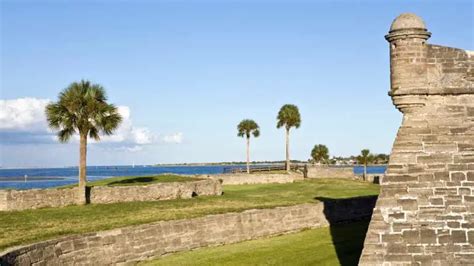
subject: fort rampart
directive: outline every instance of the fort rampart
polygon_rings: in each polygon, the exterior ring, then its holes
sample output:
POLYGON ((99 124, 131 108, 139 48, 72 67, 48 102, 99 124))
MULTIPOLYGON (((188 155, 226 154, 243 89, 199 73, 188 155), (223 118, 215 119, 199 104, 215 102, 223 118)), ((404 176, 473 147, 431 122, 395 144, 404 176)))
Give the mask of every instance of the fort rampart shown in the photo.
POLYGON ((95 265, 105 265, 126 263, 158 257, 169 253, 194 249, 202 247, 227 244, 269 236, 288 233, 310 228, 324 227, 334 223, 345 222, 369 218, 377 197, 362 197, 342 200, 327 200, 323 202, 268 209, 250 210, 238 213, 228 213, 183 220, 166 221, 99 232, 60 238, 20 247, 12 248, 0 253, 0 265, 70 265, 74 264, 95 265))
MULTIPOLYGON (((182 198, 190 198, 195 196, 208 195, 222 195, 222 183, 218 180, 200 180, 198 181, 161 183, 137 186, 99 186, 87 188, 86 196, 88 203, 98 204, 137 201, 149 201, 166 200, 182 198)), ((55 188, 51 189, 10 190, 0 190, 0 211, 7 211, 33 209, 49 207, 62 207, 70 205, 74 205, 78 203, 78 188, 55 188)))

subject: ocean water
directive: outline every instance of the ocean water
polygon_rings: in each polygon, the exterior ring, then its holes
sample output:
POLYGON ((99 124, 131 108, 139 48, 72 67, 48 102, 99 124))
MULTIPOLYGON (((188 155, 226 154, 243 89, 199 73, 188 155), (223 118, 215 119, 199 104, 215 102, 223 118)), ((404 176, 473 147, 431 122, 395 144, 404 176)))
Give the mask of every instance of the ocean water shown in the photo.
MULTIPOLYGON (((43 168, 21 169, 0 169, 0 189, 20 189, 43 188, 55 187, 77 183, 78 179, 78 168, 72 167, 70 168, 43 168), (27 176, 25 182, 25 175, 27 176)), ((185 174, 217 174, 223 172, 223 166, 158 166, 160 167, 152 166, 92 166, 87 168, 88 181, 92 181, 117 176, 128 176, 153 175, 166 173, 185 174)))
MULTIPOLYGON (((379 166, 368 166, 367 169, 367 174, 384 174, 387 168, 385 165, 381 165, 379 166)), ((362 166, 355 166, 354 169, 354 173, 357 175, 362 175, 364 171, 364 167, 362 166)))
MULTIPOLYGON (((72 167, 70 168, 43 168, 21 169, 0 169, 0 189, 17 189, 48 188, 78 183, 78 168, 72 167)), ((117 176, 129 176, 152 175, 167 173, 184 174, 223 174, 224 168, 233 167, 237 168, 243 166, 134 166, 92 166, 87 168, 88 181, 92 181, 117 176)), ((386 166, 375 166, 373 167, 368 167, 368 173, 385 173, 386 166)), ((355 174, 363 174, 363 167, 356 166, 354 169, 355 174)))

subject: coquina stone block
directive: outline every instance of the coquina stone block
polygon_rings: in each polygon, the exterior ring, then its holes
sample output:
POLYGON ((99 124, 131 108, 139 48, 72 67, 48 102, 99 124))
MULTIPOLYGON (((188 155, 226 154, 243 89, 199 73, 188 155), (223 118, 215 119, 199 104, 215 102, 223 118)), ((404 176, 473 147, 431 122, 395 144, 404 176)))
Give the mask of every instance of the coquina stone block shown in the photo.
POLYGON ((428 44, 427 40, 431 35, 422 19, 413 14, 403 14, 395 19, 386 38, 390 45, 391 90, 389 94, 392 98, 394 104, 403 114, 403 121, 396 138, 392 151, 386 176, 381 180, 381 192, 374 211, 359 265, 474 265, 474 181, 474 52, 460 49, 428 44))

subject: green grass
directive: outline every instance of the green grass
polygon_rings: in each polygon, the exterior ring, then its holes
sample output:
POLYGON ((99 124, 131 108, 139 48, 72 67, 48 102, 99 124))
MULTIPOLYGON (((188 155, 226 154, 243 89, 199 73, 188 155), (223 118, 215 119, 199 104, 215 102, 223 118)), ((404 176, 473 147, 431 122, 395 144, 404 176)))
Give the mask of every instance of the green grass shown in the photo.
MULTIPOLYGON (((90 182, 87 183, 87 186, 124 186, 143 185, 147 185, 159 183, 180 182, 185 182, 203 180, 197 178, 185 176, 176 175, 168 174, 161 174, 163 175, 139 176, 118 177, 108 178, 104 179, 90 182)), ((63 186, 60 188, 69 188, 77 186, 75 183, 71 185, 63 186)))
POLYGON ((156 266, 165 265, 222 265, 229 266, 252 265, 357 265, 363 246, 364 238, 367 230, 368 222, 366 221, 359 222, 309 230, 297 233, 250 241, 216 247, 205 248, 192 251, 178 253, 163 257, 154 261, 144 262, 143 265, 152 265, 156 266))
POLYGON ((212 214, 241 211, 254 208, 270 208, 278 206, 286 206, 304 203, 316 202, 316 197, 337 198, 345 198, 368 195, 377 195, 379 189, 378 185, 344 179, 320 179, 318 180, 308 180, 286 184, 242 185, 224 186, 224 196, 203 196, 187 199, 151 202, 134 202, 110 204, 95 204, 83 206, 70 206, 62 208, 49 208, 32 210, 5 212, 0 212, 0 250, 16 245, 29 243, 61 236, 109 229, 131 225, 143 224, 163 220, 170 220, 197 217, 212 214))

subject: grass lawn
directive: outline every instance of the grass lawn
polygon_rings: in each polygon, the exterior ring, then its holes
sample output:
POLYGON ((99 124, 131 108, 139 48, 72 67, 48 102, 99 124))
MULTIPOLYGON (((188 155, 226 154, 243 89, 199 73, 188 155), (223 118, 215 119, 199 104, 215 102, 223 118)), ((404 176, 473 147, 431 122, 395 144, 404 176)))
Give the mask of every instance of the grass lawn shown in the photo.
POLYGON ((131 225, 142 224, 157 221, 197 217, 212 214, 241 211, 254 208, 268 208, 315 202, 315 197, 338 198, 345 198, 368 195, 377 195, 379 190, 378 185, 363 182, 344 179, 322 179, 318 180, 308 180, 286 184, 242 185, 224 186, 224 196, 202 196, 189 199, 149 202, 135 202, 108 204, 95 204, 83 206, 70 206, 62 208, 49 208, 32 210, 5 212, 0 212, 0 250, 16 245, 29 243, 61 236, 109 229, 131 225))
MULTIPOLYGON (((203 180, 197 178, 185 176, 176 175, 168 174, 161 174, 163 175, 139 176, 118 177, 108 178, 91 182, 87 182, 87 186, 122 186, 145 185, 154 184, 158 183, 181 182, 185 182, 203 180)), ((77 186, 77 184, 73 184, 71 185, 63 186, 60 188, 69 188, 77 186)))
POLYGON ((357 223, 337 225, 330 227, 314 229, 292 234, 279 236, 216 247, 204 248, 192 251, 178 253, 163 257, 154 261, 144 262, 143 265, 223 265, 227 266, 252 265, 357 265, 363 246, 364 239, 368 225, 368 221, 355 222, 357 223))

